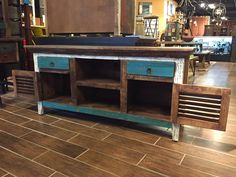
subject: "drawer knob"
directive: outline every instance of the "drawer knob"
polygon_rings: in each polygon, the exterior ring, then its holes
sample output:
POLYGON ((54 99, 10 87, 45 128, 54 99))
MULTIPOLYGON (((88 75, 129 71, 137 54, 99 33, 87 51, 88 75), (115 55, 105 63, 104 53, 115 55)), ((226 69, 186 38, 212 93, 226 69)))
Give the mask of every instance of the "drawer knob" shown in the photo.
POLYGON ((54 62, 50 62, 49 66, 51 67, 55 67, 55 63, 54 62))
POLYGON ((152 73, 152 69, 150 68, 147 69, 147 74, 151 74, 152 73))

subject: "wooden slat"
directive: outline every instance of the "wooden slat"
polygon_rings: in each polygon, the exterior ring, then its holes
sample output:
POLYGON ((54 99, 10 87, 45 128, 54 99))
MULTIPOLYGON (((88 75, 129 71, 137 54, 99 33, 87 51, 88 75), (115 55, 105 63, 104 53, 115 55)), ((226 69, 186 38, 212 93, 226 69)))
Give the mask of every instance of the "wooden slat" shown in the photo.
POLYGON ((34 90, 30 89, 24 89, 20 88, 20 90, 18 87, 17 91, 20 92, 27 92, 34 93, 34 90))
POLYGON ((210 107, 200 106, 189 104, 181 104, 180 102, 179 106, 185 108, 185 107, 190 108, 195 108, 201 110, 211 110, 216 112, 220 112, 220 108, 214 108, 210 107))
POLYGON ((17 91, 26 91, 34 93, 34 90, 33 89, 21 88, 17 88, 17 91))
POLYGON ((25 84, 18 84, 18 88, 24 88, 33 89, 35 88, 31 85, 25 84))
POLYGON ((212 117, 208 116, 198 115, 200 114, 188 113, 184 112, 180 112, 177 114, 184 116, 188 116, 196 118, 208 119, 213 120, 219 120, 219 118, 212 117))
POLYGON ((205 100, 209 102, 212 101, 220 102, 221 100, 222 99, 207 97, 196 96, 190 95, 186 95, 180 94, 180 97, 183 98, 193 99, 196 100, 194 99, 199 100, 205 100))
POLYGON ((201 111, 194 109, 179 108, 179 111, 183 111, 190 112, 198 114, 202 114, 216 116, 220 116, 220 113, 209 112, 205 111, 201 111))
POLYGON ((190 100, 186 100, 180 99, 179 101, 183 103, 187 103, 192 104, 190 103, 196 104, 200 104, 204 105, 215 106, 219 107, 222 105, 220 104, 206 102, 196 101, 190 100))

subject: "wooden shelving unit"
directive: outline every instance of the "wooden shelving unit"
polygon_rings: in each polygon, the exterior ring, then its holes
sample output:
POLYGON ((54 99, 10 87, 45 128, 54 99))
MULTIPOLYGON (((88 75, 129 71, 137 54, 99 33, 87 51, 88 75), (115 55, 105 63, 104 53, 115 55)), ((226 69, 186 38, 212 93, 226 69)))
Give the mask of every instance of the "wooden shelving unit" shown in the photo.
POLYGON ((44 56, 38 56, 38 62, 43 68, 38 67, 39 71, 37 74, 39 102, 39 113, 42 114, 42 107, 46 107, 56 109, 76 112, 109 118, 117 119, 152 125, 156 125, 168 128, 173 127, 173 139, 178 141, 179 124, 219 130, 225 130, 226 126, 229 103, 230 89, 206 87, 183 84, 185 81, 184 70, 179 69, 188 67, 189 54, 194 50, 191 48, 168 48, 132 47, 89 47, 66 47, 61 51, 55 46, 47 46, 37 47, 33 46, 29 48, 36 52, 44 52, 44 56), (76 55, 68 59, 63 56, 59 57, 59 54, 45 58, 45 53, 56 52, 70 54, 74 52, 76 55), (45 72, 45 65, 50 70, 57 70, 65 67, 69 74, 59 73, 45 72), (153 62, 153 57, 166 57, 177 57, 159 61, 158 59, 153 62), (181 59, 180 54, 186 59, 184 66, 181 59), (50 61, 54 61, 54 67, 50 66, 50 61), (110 59, 102 59, 102 56, 106 56, 110 59), (84 55, 88 56, 83 60, 84 55), (142 61, 138 60, 143 56, 142 61), (181 65, 176 68, 176 64, 181 65), (175 83, 176 82, 181 82, 181 84, 175 83), (116 56, 109 56, 112 54, 116 56))

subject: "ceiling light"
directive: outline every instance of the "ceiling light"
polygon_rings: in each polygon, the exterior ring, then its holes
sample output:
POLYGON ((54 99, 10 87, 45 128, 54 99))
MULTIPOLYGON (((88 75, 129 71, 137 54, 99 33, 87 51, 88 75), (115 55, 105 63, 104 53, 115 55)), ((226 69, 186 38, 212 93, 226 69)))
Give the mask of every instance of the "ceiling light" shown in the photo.
POLYGON ((222 20, 228 20, 227 17, 221 17, 222 20))
POLYGON ((215 9, 216 8, 215 4, 210 4, 207 6, 211 9, 215 9))
POLYGON ((206 4, 205 3, 201 3, 200 6, 201 8, 205 8, 206 6, 206 4))

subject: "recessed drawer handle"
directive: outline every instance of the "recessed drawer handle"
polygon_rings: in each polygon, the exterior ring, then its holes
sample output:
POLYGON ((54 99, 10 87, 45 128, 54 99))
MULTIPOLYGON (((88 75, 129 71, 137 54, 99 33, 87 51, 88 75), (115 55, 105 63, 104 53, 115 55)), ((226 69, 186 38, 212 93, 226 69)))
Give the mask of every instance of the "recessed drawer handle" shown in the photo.
POLYGON ((152 69, 151 68, 147 68, 147 74, 151 74, 152 73, 152 69))
POLYGON ((51 67, 55 67, 55 63, 54 62, 50 62, 49 65, 51 67))

